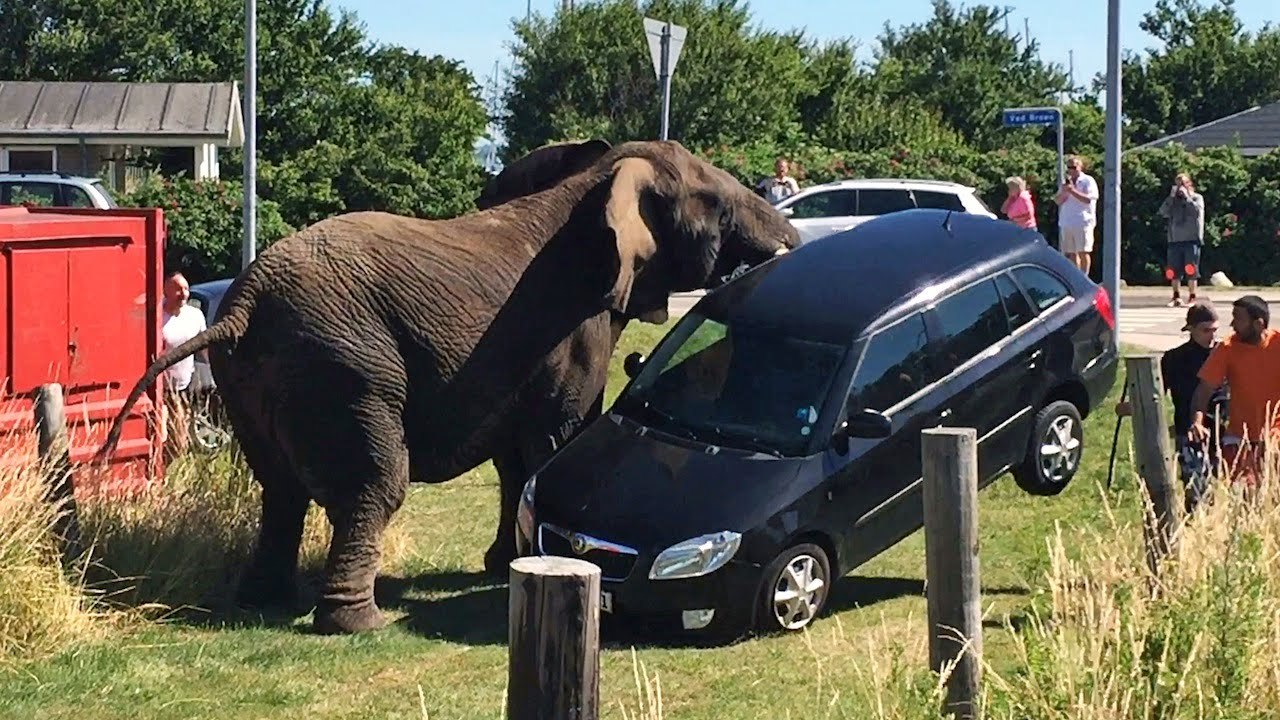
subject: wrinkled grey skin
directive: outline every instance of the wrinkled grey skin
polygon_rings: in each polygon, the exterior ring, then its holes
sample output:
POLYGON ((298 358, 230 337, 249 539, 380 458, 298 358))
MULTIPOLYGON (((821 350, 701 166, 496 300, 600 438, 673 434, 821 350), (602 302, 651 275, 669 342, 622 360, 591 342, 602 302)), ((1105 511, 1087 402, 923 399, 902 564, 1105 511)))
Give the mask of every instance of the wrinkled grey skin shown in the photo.
POLYGON ((631 318, 661 323, 671 293, 705 287, 740 264, 757 265, 799 241, 785 217, 726 173, 694 157, 675 142, 635 142, 612 148, 597 141, 534 150, 487 187, 478 212, 447 220, 420 220, 371 211, 332 216, 270 246, 232 283, 209 330, 158 358, 134 387, 97 458, 112 451, 131 407, 161 371, 205 347, 228 419, 262 491, 261 525, 255 553, 241 583, 240 602, 260 607, 294 604, 298 547, 309 501, 323 506, 334 531, 313 623, 321 633, 357 632, 380 627, 384 621, 372 595, 384 529, 404 500, 410 482, 444 483, 492 458, 502 478, 502 519, 485 565, 501 569, 514 554, 513 527, 519 488, 532 469, 585 421, 599 413, 609 360, 620 329, 631 318))

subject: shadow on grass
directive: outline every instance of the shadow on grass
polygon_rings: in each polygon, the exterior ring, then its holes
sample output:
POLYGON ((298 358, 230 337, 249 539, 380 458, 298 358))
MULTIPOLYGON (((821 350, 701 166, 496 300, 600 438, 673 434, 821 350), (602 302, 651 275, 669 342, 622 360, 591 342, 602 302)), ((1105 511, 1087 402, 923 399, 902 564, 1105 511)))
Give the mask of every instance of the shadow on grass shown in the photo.
MULTIPOLYGON (((838 612, 862 608, 904 597, 925 597, 925 583, 923 579, 915 578, 868 576, 848 576, 839 580, 834 584, 832 594, 828 602, 827 613, 838 612)), ((1026 587, 983 587, 981 591, 983 596, 1007 595, 1026 596, 1030 592, 1026 587)))

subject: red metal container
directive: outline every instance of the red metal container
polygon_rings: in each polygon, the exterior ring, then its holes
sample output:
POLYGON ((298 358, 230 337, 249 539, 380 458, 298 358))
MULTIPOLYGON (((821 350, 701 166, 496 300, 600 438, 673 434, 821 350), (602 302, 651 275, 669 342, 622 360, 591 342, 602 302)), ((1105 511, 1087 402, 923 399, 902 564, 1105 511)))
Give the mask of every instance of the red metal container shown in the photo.
POLYGON ((164 225, 160 209, 85 209, 0 207, 0 340, 4 341, 0 358, 0 469, 36 460, 33 412, 33 394, 43 383, 61 383, 77 494, 134 490, 163 474, 163 426, 156 408, 162 407, 163 377, 138 401, 128 418, 108 474, 91 474, 80 464, 93 458, 128 393, 160 351, 164 225))

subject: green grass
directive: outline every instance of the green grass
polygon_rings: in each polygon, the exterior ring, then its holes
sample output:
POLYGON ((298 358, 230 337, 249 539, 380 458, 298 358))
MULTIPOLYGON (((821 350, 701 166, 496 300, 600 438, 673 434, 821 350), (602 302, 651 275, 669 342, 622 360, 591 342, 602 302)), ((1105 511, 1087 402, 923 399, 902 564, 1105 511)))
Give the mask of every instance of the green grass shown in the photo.
MULTIPOLYGON (((491 541, 497 515, 497 489, 490 465, 447 483, 413 488, 397 522, 411 542, 381 574, 377 598, 394 623, 380 632, 354 637, 320 637, 307 633, 309 617, 280 626, 227 618, 184 615, 67 649, 51 657, 0 667, 0 717, 81 718, 405 718, 485 718, 502 717, 506 679, 506 589, 482 578, 482 554, 491 541)), ((718 649, 637 646, 635 658, 660 684, 664 718, 867 717, 869 705, 886 687, 917 683, 926 664, 923 536, 918 533, 834 585, 830 611, 808 633, 754 639, 718 649)), ((1048 540, 1060 523, 1067 534, 1109 526, 1103 500, 1126 517, 1137 518, 1137 502, 1129 461, 1126 424, 1113 490, 1103 490, 1114 419, 1110 408, 1120 391, 1119 382, 1110 401, 1086 422, 1085 466, 1071 486, 1059 498, 1031 498, 1005 476, 981 493, 981 580, 990 623, 984 635, 987 659, 998 667, 1014 670, 1013 642, 1000 621, 1021 615, 1037 598, 1049 565, 1048 540)), ((609 641, 602 656, 602 717, 632 717, 642 698, 630 644, 609 641)), ((610 377, 610 399, 622 385, 621 361, 632 350, 648 351, 666 328, 632 325, 615 354, 610 377)), ((205 529, 193 525, 182 530, 198 538, 205 529)))

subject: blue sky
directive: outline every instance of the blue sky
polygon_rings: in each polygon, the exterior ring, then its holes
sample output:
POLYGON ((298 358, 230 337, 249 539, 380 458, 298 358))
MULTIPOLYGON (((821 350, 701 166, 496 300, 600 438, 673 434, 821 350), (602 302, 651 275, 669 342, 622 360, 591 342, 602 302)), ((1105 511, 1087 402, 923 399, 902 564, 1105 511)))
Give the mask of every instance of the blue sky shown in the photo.
MULTIPOLYGON (((509 67, 508 43, 512 40, 511 20, 524 14, 529 3, 535 13, 551 14, 559 5, 559 0, 472 0, 463 3, 448 0, 331 0, 338 6, 355 11, 373 39, 463 60, 482 84, 493 74, 495 61, 509 67)), ((756 25, 777 29, 803 28, 809 36, 820 39, 852 37, 859 41, 863 57, 869 59, 875 40, 887 21, 895 26, 924 21, 932 13, 930 0, 794 0, 790 2, 751 0, 749 4, 756 25)), ((1067 65, 1069 52, 1073 50, 1076 84, 1085 84, 1093 74, 1106 70, 1106 0, 1079 0, 1063 2, 1048 0, 991 0, 987 4, 1002 4, 1012 8, 1010 28, 1022 32, 1026 18, 1032 38, 1039 43, 1043 58, 1067 65)), ((1142 15, 1155 5, 1153 1, 1122 0, 1122 44, 1126 49, 1143 50, 1155 42, 1139 28, 1142 15)), ((1237 12, 1249 30, 1280 19, 1275 0, 1236 0, 1237 12)))

